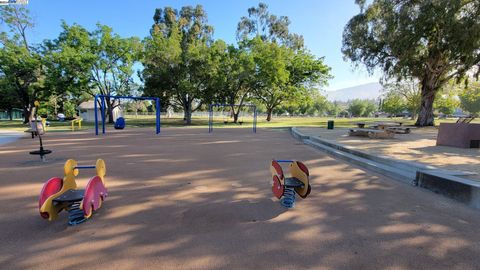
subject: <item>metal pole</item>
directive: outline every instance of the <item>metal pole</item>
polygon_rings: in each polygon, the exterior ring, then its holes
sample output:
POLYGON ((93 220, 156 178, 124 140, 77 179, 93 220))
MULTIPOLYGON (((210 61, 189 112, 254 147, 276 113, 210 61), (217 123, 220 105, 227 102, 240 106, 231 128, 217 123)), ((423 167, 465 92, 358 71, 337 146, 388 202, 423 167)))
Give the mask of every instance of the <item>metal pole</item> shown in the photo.
POLYGON ((105 113, 105 105, 106 107, 105 98, 104 96, 101 96, 102 108, 101 106, 102 110, 102 133, 105 134, 105 122, 106 118, 105 113))
POLYGON ((161 117, 160 112, 161 108, 160 107, 160 99, 158 98, 155 99, 156 103, 156 134, 159 134, 160 132, 160 115, 161 117))
POLYGON ((95 95, 94 102, 94 107, 95 123, 95 135, 98 135, 98 104, 97 106, 98 95, 95 95))
POLYGON ((87 166, 77 166, 73 168, 75 169, 94 169, 97 167, 94 165, 89 165, 87 166))
POLYGON ((292 160, 275 160, 276 162, 281 163, 291 163, 294 161, 292 160))
POLYGON ((253 106, 254 110, 254 114, 253 127, 253 132, 256 133, 257 119, 257 115, 256 106, 253 106))
POLYGON ((208 129, 210 134, 212 130, 212 122, 213 118, 212 120, 213 116, 212 111, 213 110, 212 107, 213 109, 212 105, 209 105, 209 116, 208 129))

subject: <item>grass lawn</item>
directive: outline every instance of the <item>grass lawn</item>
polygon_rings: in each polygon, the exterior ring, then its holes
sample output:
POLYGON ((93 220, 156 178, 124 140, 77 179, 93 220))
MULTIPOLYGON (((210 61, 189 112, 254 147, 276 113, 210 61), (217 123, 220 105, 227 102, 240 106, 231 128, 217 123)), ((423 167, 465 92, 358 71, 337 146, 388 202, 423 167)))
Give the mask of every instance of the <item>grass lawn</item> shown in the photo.
MULTIPOLYGON (((373 123, 374 122, 402 122, 406 125, 414 125, 414 120, 399 118, 338 118, 316 117, 275 117, 269 122, 266 121, 264 116, 258 117, 257 127, 264 128, 302 127, 326 127, 328 120, 335 120, 335 127, 355 127, 357 122, 373 123)), ((126 119, 127 128, 140 127, 155 127, 155 120, 153 116, 127 116, 126 119)), ((224 124, 221 118, 214 120, 214 128, 252 128, 252 118, 245 119, 242 125, 230 123, 224 124)), ((22 121, 16 120, 12 121, 4 120, 0 120, 0 129, 5 129, 21 131, 27 130, 28 126, 23 124, 22 121)), ((50 121, 49 132, 58 132, 71 131, 71 123, 68 121, 64 122, 54 121, 50 121)), ((161 127, 184 127, 183 118, 161 118, 161 127)), ((200 127, 207 128, 208 124, 208 117, 193 117, 191 127, 200 127)), ((82 122, 82 130, 89 129, 93 129, 94 125, 92 122, 82 122)), ((456 118, 438 119, 435 121, 437 125, 442 122, 455 122, 456 118)), ((480 119, 476 119, 474 123, 480 123, 480 119)))

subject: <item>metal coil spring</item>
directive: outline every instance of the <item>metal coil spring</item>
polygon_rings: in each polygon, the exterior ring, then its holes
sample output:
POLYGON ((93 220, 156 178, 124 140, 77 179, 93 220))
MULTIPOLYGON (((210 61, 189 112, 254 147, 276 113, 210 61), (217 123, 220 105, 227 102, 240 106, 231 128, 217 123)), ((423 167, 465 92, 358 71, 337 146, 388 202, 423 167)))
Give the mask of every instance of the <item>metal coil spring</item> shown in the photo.
POLYGON ((69 220, 68 224, 74 226, 72 225, 77 225, 86 221, 86 218, 84 216, 83 210, 80 209, 80 202, 75 202, 70 206, 68 210, 69 214, 69 220))
POLYGON ((293 208, 295 205, 295 200, 296 194, 294 189, 292 188, 287 188, 287 186, 284 190, 283 198, 280 201, 281 205, 287 208, 293 208))

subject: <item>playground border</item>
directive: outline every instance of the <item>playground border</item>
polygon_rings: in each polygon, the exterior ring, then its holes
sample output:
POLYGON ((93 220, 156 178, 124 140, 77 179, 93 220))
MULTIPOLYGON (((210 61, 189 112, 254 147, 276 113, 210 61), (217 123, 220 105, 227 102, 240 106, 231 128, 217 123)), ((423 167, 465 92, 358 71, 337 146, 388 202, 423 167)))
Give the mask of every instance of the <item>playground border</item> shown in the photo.
POLYGON ((344 145, 317 137, 305 135, 299 131, 295 126, 289 129, 293 137, 312 147, 327 153, 327 154, 389 177, 395 180, 418 187, 424 188, 466 204, 476 209, 480 209, 480 182, 466 178, 460 176, 469 175, 464 172, 439 169, 433 166, 426 165, 407 161, 398 160, 377 155, 373 155, 344 146, 344 145))

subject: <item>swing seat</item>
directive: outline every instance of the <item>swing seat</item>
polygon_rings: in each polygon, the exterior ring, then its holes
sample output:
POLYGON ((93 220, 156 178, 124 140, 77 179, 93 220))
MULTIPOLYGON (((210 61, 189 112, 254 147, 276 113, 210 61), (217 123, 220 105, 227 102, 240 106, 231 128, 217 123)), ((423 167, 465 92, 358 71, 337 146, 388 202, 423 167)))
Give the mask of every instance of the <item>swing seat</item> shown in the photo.
POLYGON ((125 127, 125 119, 123 117, 119 117, 115 122, 114 127, 116 129, 124 129, 125 127))

